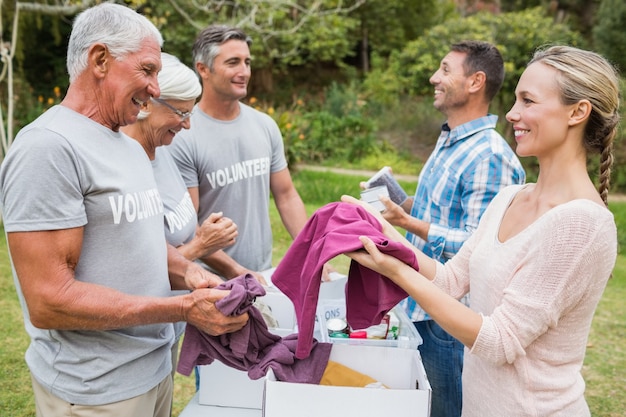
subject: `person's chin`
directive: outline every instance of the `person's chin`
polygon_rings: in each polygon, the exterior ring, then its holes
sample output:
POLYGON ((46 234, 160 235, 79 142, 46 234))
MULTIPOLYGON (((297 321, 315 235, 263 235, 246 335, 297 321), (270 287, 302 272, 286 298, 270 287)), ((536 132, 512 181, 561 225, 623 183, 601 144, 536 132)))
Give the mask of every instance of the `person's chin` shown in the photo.
POLYGON ((166 146, 170 145, 173 141, 175 136, 175 133, 169 132, 162 138, 161 145, 159 146, 166 146))
POLYGON ((234 94, 238 99, 239 100, 246 98, 248 94, 247 92, 247 88, 240 88, 235 91, 234 94))
POLYGON ((127 126, 135 123, 138 121, 138 117, 136 116, 132 116, 128 117, 124 120, 120 122, 119 126, 127 126))

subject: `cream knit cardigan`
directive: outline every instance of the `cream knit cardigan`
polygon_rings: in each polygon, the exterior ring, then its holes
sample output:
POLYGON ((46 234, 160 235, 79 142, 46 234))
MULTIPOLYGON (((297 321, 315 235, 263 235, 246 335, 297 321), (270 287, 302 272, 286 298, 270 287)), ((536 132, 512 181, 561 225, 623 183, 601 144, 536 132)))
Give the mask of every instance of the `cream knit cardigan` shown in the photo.
POLYGON ((553 208, 520 233, 505 242, 500 242, 497 236, 502 217, 511 200, 524 185, 513 185, 502 190, 491 203, 483 216, 478 228, 455 257, 444 265, 438 264, 435 284, 458 299, 471 289, 471 308, 482 315, 483 322, 474 346, 466 351, 463 374, 463 417, 566 416, 590 416, 584 396, 585 384, 580 374, 593 315, 615 263, 617 250, 617 234, 612 212, 590 200, 575 200, 553 208))

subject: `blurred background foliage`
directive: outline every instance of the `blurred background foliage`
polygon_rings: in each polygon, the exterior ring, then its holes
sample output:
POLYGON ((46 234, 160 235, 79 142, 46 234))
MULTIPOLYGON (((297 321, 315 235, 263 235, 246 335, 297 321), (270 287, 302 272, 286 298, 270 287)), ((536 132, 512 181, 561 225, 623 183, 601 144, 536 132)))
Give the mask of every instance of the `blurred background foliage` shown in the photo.
MULTIPOLYGON (((513 92, 519 76, 536 48, 551 44, 568 44, 597 51, 609 58, 619 68, 626 68, 626 2, 619 0, 259 0, 239 1, 217 0, 129 0, 124 3, 150 18, 162 32, 165 40, 164 49, 191 65, 191 47, 196 34, 209 23, 227 23, 242 27, 252 37, 253 73, 247 103, 272 115, 282 130, 290 165, 301 163, 376 169, 390 164, 396 173, 417 174, 438 135, 443 116, 432 107, 432 86, 427 82, 452 43, 464 39, 487 40, 498 46, 505 60, 506 76, 504 86, 494 101, 491 112, 499 115, 499 129, 513 145, 511 128, 503 118, 513 101, 513 92)), ((65 50, 73 16, 83 8, 100 2, 96 0, 38 0, 27 2, 1 2, 0 51, 15 46, 12 100, 15 105, 12 123, 15 132, 62 98, 68 82, 65 66, 65 50), (20 8, 17 35, 14 40, 13 24, 16 8, 20 8)), ((626 148, 623 129, 615 143, 616 160, 613 178, 613 191, 626 192, 626 148)), ((5 115, 9 99, 8 78, 0 78, 0 104, 5 115)), ((530 180, 536 178, 536 165, 531 160, 523 160, 530 180)), ((590 167, 595 173, 596 162, 590 159, 590 167)), ((7 58, 2 55, 3 72, 7 58)))

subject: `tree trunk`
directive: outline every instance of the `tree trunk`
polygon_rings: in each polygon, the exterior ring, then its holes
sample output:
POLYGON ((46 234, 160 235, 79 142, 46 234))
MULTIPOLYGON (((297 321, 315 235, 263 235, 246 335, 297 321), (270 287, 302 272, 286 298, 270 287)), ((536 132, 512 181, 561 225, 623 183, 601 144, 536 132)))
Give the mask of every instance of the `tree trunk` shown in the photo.
POLYGON ((273 75, 271 66, 270 68, 262 68, 253 70, 253 73, 251 79, 250 92, 264 93, 270 94, 274 92, 273 75))
POLYGON ((368 29, 364 26, 362 30, 361 49, 361 68, 364 74, 368 73, 370 69, 369 54, 368 29))

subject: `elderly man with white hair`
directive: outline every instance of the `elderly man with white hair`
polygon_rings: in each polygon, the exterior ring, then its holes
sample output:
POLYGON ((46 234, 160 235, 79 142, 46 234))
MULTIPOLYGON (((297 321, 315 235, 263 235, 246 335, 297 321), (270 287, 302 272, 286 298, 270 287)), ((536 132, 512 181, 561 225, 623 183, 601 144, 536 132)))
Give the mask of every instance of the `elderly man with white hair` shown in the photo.
POLYGON ((71 83, 62 104, 53 107, 21 130, 0 167, 0 200, 16 286, 31 343, 25 355, 32 379, 37 416, 169 417, 172 403, 171 350, 175 337, 173 322, 187 321, 209 333, 218 334, 239 330, 247 321, 247 315, 226 318, 213 304, 229 293, 211 288, 222 281, 193 272, 193 262, 177 260, 170 265, 163 227, 163 206, 150 163, 140 145, 119 130, 123 126, 136 122, 142 105, 160 95, 157 76, 161 68, 162 36, 151 22, 128 7, 104 2, 81 13, 74 22, 66 59, 71 83), (195 289, 182 295, 171 296, 172 289, 195 289))

